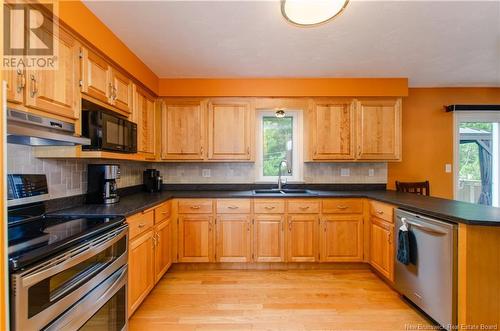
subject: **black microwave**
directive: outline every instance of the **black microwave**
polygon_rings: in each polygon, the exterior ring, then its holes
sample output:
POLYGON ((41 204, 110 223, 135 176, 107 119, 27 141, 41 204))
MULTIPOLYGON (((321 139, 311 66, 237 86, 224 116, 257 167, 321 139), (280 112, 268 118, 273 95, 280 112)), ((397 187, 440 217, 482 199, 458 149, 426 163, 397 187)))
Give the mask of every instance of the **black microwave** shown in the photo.
POLYGON ((90 102, 86 100, 82 100, 82 135, 92 140, 90 145, 82 146, 82 150, 101 151, 109 151, 127 153, 137 153, 137 125, 125 118, 111 112, 104 108, 90 102))

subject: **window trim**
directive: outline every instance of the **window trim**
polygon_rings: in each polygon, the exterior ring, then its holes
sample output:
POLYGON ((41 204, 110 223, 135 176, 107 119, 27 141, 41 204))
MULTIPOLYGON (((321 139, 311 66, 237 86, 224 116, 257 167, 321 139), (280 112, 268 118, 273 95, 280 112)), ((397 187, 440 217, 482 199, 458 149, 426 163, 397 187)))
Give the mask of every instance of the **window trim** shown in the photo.
MULTIPOLYGON (((303 183, 303 112, 300 110, 286 110, 286 116, 293 116, 293 124, 292 133, 293 141, 292 156, 293 154, 292 166, 293 176, 286 176, 286 174, 282 177, 287 178, 287 183, 303 183)), ((255 140, 256 144, 256 164, 255 183, 277 183, 278 176, 263 176, 263 117, 275 116, 275 110, 263 109, 265 110, 258 110, 256 116, 256 136, 255 140)))

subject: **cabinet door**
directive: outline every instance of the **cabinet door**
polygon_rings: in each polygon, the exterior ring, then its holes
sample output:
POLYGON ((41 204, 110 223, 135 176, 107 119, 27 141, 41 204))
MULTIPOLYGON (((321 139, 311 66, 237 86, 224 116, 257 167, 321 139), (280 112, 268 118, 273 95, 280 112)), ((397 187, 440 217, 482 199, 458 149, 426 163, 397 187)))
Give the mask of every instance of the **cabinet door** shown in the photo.
POLYGON ((217 226, 216 240, 217 244, 216 253, 216 262, 251 262, 251 223, 249 215, 238 215, 228 214, 226 215, 218 215, 216 220, 217 226))
POLYGON ((333 262, 338 261, 342 261, 359 262, 363 260, 363 219, 362 215, 327 215, 323 217, 320 231, 321 251, 320 255, 321 261, 333 262))
POLYGON ((284 216, 273 214, 262 214, 260 215, 255 215, 254 232, 254 243, 253 247, 254 253, 254 258, 255 262, 284 262, 285 260, 284 221, 284 216))
POLYGON ((6 90, 6 96, 7 102, 14 104, 22 104, 24 100, 24 93, 26 82, 25 76, 25 72, 23 67, 19 67, 18 69, 14 70, 3 70, 3 76, 7 83, 6 90))
POLYGON ((112 69, 111 84, 112 84, 111 99, 111 103, 117 108, 127 113, 131 113, 132 109, 132 81, 126 76, 120 72, 115 69, 112 69))
POLYGON ((311 158, 314 160, 347 160, 355 158, 355 135, 354 130, 355 126, 354 115, 354 109, 355 105, 353 101, 341 100, 336 101, 332 100, 329 102, 313 102, 310 112, 309 130, 310 134, 310 146, 312 154, 311 158))
POLYGON ((393 100, 359 101, 357 106, 358 114, 357 118, 358 142, 358 159, 375 160, 399 160, 401 152, 401 99, 393 100))
POLYGON ((198 102, 191 103, 165 104, 162 110, 162 159, 185 160, 199 160, 204 159, 204 117, 202 104, 198 102))
POLYGON ((32 108, 41 110, 45 112, 71 119, 75 119, 79 117, 79 108, 80 96, 78 91, 79 87, 78 75, 79 75, 78 61, 79 47, 75 39, 62 29, 60 29, 58 39, 58 55, 57 68, 54 70, 38 70, 26 69, 26 106, 32 108))
POLYGON ((394 226, 381 220, 376 218, 372 218, 371 221, 370 248, 370 264, 389 280, 393 281, 394 257, 394 253, 393 236, 394 226))
POLYGON ((238 102, 222 101, 218 102, 214 101, 209 103, 208 108, 208 158, 216 160, 251 160, 251 131, 253 119, 253 113, 248 102, 238 102))
POLYGON ((135 120, 138 125, 138 151, 149 154, 155 154, 155 102, 153 98, 143 91, 138 88, 135 95, 136 101, 135 110, 136 116, 135 120))
POLYGON ((81 48, 82 78, 82 92, 102 102, 109 103, 112 88, 111 79, 111 67, 105 60, 92 51, 85 48, 81 48))
POLYGON ((318 258, 318 223, 319 217, 315 214, 303 214, 299 215, 289 215, 287 220, 288 224, 288 231, 286 240, 287 242, 287 257, 289 262, 315 262, 318 258))
POLYGON ((189 214, 187 215, 179 215, 178 246, 179 262, 209 262, 213 261, 213 243, 212 220, 212 215, 196 214, 189 214))
POLYGON ((154 285, 155 280, 154 275, 154 254, 153 231, 151 230, 131 241, 129 244, 128 270, 128 307, 129 317, 131 316, 147 295, 154 285))
POLYGON ((172 262, 171 251, 171 225, 170 218, 155 226, 156 230, 155 233, 156 237, 155 256, 155 282, 158 282, 170 266, 172 262))

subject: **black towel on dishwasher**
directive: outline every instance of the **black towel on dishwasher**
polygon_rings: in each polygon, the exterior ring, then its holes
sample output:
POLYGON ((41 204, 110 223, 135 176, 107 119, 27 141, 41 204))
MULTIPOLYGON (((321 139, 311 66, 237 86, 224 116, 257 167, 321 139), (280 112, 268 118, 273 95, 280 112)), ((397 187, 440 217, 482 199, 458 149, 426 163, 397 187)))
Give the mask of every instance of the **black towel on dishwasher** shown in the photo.
POLYGON ((407 265, 410 263, 410 252, 409 231, 407 230, 405 231, 400 229, 398 233, 398 239, 397 260, 401 263, 407 265))

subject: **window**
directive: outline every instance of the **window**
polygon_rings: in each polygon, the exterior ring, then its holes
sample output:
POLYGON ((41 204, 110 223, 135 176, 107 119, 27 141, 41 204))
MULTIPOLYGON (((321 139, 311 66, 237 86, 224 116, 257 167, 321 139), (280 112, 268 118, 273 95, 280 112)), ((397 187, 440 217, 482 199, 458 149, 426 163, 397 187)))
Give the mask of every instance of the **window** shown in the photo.
POLYGON ((302 113, 297 111, 287 111, 284 117, 279 118, 275 116, 274 111, 263 111, 258 114, 256 143, 257 141, 257 172, 256 177, 257 181, 266 182, 276 182, 278 178, 279 166, 281 161, 285 160, 288 164, 289 173, 284 165, 282 167, 282 176, 291 182, 295 182, 302 181, 302 161, 301 148, 302 117, 302 113))
POLYGON ((455 166, 454 172, 455 184, 454 195, 457 200, 486 205, 499 206, 500 194, 500 190, 499 181, 500 177, 499 162, 500 149, 499 136, 500 114, 493 112, 484 112, 477 111, 473 112, 460 112, 454 114, 455 124, 454 162, 455 166))

